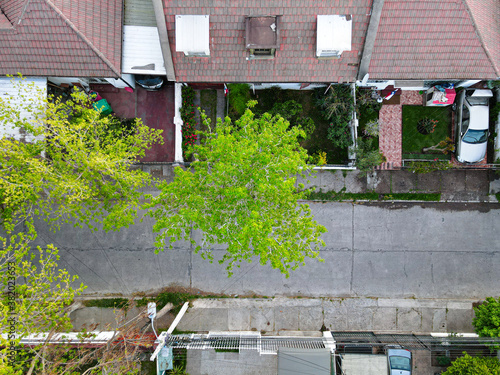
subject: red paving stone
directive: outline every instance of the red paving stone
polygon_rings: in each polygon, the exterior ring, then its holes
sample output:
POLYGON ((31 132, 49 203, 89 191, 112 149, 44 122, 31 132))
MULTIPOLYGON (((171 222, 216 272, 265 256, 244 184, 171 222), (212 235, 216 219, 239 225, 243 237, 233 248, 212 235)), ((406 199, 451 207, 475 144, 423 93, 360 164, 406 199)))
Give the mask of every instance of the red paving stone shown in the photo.
POLYGON ((173 162, 175 159, 175 127, 173 120, 175 113, 175 94, 173 85, 167 85, 158 91, 148 91, 138 87, 132 94, 123 89, 118 89, 111 85, 92 85, 91 88, 99 93, 103 98, 107 100, 116 115, 122 118, 141 118, 145 124, 151 128, 163 130, 162 137, 163 135, 164 145, 156 144, 146 151, 145 157, 141 159, 141 162, 173 162))
POLYGON ((396 169, 402 167, 402 105, 422 105, 422 95, 417 92, 419 91, 402 91, 399 105, 382 105, 379 115, 379 146, 380 150, 386 158, 386 162, 381 165, 378 169, 396 169))

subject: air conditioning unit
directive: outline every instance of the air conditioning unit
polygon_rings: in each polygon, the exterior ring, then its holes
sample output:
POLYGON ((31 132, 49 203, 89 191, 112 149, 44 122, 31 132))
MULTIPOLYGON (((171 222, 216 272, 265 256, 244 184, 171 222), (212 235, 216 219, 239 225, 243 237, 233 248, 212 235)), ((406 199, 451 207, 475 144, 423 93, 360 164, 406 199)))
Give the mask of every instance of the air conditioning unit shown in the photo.
POLYGON ((317 15, 317 41, 316 56, 319 58, 340 58, 343 51, 351 51, 352 37, 352 15, 317 15))

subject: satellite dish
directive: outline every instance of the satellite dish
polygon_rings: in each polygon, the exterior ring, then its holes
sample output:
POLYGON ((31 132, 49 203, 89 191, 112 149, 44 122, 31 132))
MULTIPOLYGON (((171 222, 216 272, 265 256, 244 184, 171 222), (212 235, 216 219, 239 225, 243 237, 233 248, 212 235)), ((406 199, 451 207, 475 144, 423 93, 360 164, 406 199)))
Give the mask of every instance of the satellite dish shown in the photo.
POLYGON ((362 86, 366 86, 369 78, 369 74, 367 74, 369 73, 365 74, 362 80, 361 85, 362 86))

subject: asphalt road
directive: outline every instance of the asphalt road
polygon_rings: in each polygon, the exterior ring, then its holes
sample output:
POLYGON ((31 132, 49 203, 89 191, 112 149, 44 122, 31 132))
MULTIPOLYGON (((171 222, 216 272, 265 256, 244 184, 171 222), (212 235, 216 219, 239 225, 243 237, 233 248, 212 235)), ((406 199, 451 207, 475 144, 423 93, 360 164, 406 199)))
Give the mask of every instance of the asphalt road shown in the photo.
MULTIPOLYGON (((60 265, 67 268, 69 272, 80 276, 80 281, 89 286, 85 294, 125 294, 152 291, 171 286, 193 287, 206 292, 231 294, 287 295, 350 297, 481 298, 498 294, 500 289, 500 204, 419 203, 390 203, 360 204, 329 202, 309 204, 317 221, 327 227, 328 231, 324 236, 327 247, 321 251, 322 263, 311 259, 287 279, 277 271, 256 262, 244 264, 228 279, 223 265, 209 263, 193 252, 187 244, 176 243, 174 249, 154 254, 152 224, 149 218, 131 228, 112 233, 96 232, 67 225, 55 234, 51 232, 39 221, 37 244, 54 243, 60 250, 60 265)), ((214 249, 215 258, 220 257, 224 249, 214 249)))

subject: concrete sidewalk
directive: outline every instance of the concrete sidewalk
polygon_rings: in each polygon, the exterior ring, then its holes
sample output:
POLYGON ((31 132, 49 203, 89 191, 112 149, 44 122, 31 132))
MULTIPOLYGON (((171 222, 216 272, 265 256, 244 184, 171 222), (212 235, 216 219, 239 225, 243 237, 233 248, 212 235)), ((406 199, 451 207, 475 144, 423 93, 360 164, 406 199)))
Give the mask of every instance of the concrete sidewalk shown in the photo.
MULTIPOLYGON (((342 190, 348 193, 358 193, 375 192, 381 194, 408 193, 441 193, 441 202, 498 202, 494 194, 500 192, 500 175, 496 175, 494 171, 483 169, 452 169, 444 171, 437 171, 424 174, 416 174, 406 170, 375 170, 366 176, 357 170, 316 169, 315 178, 310 178, 310 182, 298 180, 308 187, 314 187, 324 192, 333 191, 338 192, 342 190)), ((151 173, 155 177, 172 181, 174 173, 174 166, 170 164, 142 164, 135 167, 151 173)))
POLYGON ((356 193, 375 192, 381 194, 408 193, 441 193, 441 201, 446 202, 497 202, 495 196, 490 193, 496 193, 495 188, 490 192, 490 179, 499 178, 500 176, 495 176, 493 172, 487 170, 469 169, 454 169, 450 170, 430 172, 426 174, 418 174, 405 170, 376 170, 364 177, 360 171, 324 170, 319 170, 316 175, 307 186, 314 186, 324 192, 333 190, 338 192, 343 189, 349 193, 356 193))
POLYGON ((472 303, 477 301, 428 299, 352 298, 294 298, 278 297, 276 298, 246 298, 200 299, 193 302, 191 307, 178 325, 178 330, 193 331, 259 331, 268 334, 287 335, 287 331, 301 331, 305 335, 325 329, 335 331, 373 331, 407 333, 452 332, 474 332, 472 325, 473 313, 472 303))
MULTIPOLYGON (((305 336, 313 336, 321 330, 344 331, 367 331, 401 333, 418 333, 441 332, 470 333, 474 331, 471 323, 474 315, 473 300, 418 299, 366 298, 297 298, 278 297, 274 298, 239 298, 199 299, 192 302, 188 310, 177 327, 177 330, 195 332, 222 331, 257 331, 272 335, 288 335, 292 332, 300 332, 305 336)), ((99 324, 103 329, 105 324, 111 324, 115 321, 113 310, 109 308, 81 307, 72 312, 71 317, 75 329, 81 329, 84 325, 99 324)), ((169 315, 157 322, 158 329, 168 329, 174 317, 169 315)), ((126 315, 131 317, 137 315, 141 309, 133 309, 126 315)))

